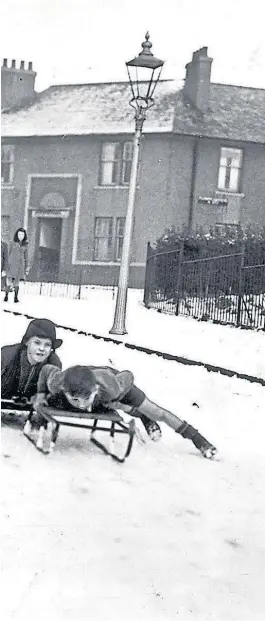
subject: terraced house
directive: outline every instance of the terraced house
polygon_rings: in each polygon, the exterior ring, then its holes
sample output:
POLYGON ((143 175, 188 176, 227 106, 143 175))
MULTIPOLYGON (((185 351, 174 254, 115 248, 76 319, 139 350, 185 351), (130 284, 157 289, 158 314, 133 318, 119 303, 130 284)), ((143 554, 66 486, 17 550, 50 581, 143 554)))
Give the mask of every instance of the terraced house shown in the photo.
MULTIPOLYGON (((9 239, 16 227, 23 225, 28 231, 30 243, 31 279, 57 278, 74 282, 81 269, 83 281, 96 284, 113 284, 117 282, 123 238, 132 156, 132 139, 134 131, 133 112, 129 105, 130 88, 127 82, 52 86, 39 94, 34 91, 35 75, 31 62, 26 68, 24 61, 17 68, 15 60, 10 65, 5 58, 2 69, 2 230, 4 239, 9 239)), ((265 90, 211 83, 211 60, 205 47, 193 53, 192 61, 187 64, 184 83, 164 79, 157 86, 154 107, 148 111, 141 147, 131 261, 131 286, 143 286, 147 241, 154 242, 168 226, 208 227, 214 224, 245 225, 249 223, 265 224, 265 90), (225 198, 224 204, 219 204, 219 198, 225 198)))

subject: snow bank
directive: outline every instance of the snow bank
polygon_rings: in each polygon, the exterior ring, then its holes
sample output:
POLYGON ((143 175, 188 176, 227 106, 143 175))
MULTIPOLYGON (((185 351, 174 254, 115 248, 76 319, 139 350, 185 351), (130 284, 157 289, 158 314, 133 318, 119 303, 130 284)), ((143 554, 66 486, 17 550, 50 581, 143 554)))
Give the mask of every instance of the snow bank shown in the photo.
MULTIPOLYGON (((129 290, 128 297, 126 326, 128 335, 114 337, 124 343, 127 342, 229 369, 255 376, 265 378, 265 333, 197 321, 192 318, 171 316, 159 313, 153 309, 146 309, 143 304, 143 292, 138 290, 129 290)), ((45 316, 60 324, 104 336, 110 336, 109 331, 112 327, 115 305, 115 300, 112 290, 87 288, 87 300, 79 300, 60 297, 52 297, 26 294, 21 297, 21 303, 15 305, 11 303, 5 304, 5 308, 11 308, 35 316, 45 316)))

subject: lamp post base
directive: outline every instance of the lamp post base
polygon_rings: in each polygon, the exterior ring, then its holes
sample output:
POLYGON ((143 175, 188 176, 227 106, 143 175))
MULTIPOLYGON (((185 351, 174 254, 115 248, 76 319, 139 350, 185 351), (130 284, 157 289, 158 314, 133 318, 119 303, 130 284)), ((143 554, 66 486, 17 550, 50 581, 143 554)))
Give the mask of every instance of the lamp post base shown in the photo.
POLYGON ((109 334, 119 335, 123 335, 127 334, 127 332, 125 328, 124 329, 120 328, 116 328, 114 325, 109 332, 109 334))

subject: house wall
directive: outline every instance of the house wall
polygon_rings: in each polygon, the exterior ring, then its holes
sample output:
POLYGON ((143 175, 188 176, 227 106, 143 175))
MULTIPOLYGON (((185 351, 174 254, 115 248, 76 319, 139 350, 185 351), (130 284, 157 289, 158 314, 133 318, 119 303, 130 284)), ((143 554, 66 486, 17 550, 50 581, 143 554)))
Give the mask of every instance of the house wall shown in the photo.
POLYGON ((265 226, 265 145, 247 145, 244 149, 243 174, 242 185, 242 190, 245 195, 242 212, 242 224, 244 225, 256 223, 262 226, 265 226))
MULTIPOLYGON (((126 217, 128 196, 128 187, 99 187, 99 168, 102 142, 120 138, 116 136, 88 137, 42 138, 22 139, 15 141, 15 158, 14 181, 12 188, 2 188, 2 216, 10 216, 11 224, 10 236, 16 228, 23 225, 28 175, 41 174, 72 174, 81 175, 82 185, 76 255, 77 267, 72 267, 72 258, 75 210, 63 221, 61 249, 60 278, 69 279, 69 272, 82 273, 83 280, 95 284, 117 284, 120 264, 93 263, 94 218, 98 216, 126 217)), ((142 286, 144 278, 147 241, 154 243, 166 228, 173 225, 177 228, 187 224, 189 217, 194 141, 193 137, 161 134, 157 135, 143 135, 142 141, 138 185, 136 197, 130 282, 131 286, 142 286)), ((195 179, 193 213, 193 225, 208 227, 222 217, 221 209, 213 206, 198 205, 198 197, 212 195, 216 189, 221 146, 243 147, 241 143, 232 144, 210 139, 200 139, 199 143, 195 179)), ((264 198, 265 194, 265 146, 244 144, 244 151, 241 208, 241 220, 243 224, 255 221, 260 224, 265 224, 264 198)), ((37 229, 37 219, 30 217, 28 229, 32 261, 37 229)), ((5 140, 9 145, 12 140, 5 140)))
MULTIPOLYGON (((76 255, 77 263, 82 265, 83 279, 104 284, 109 279, 112 285, 118 283, 119 263, 110 266, 105 263, 101 266, 93 261, 94 221, 97 216, 126 217, 128 197, 128 187, 107 187, 99 186, 99 168, 102 141, 110 140, 110 137, 80 137, 78 138, 59 138, 25 139, 15 142, 15 152, 14 189, 3 188, 3 214, 11 215, 12 229, 23 224, 28 179, 28 175, 48 174, 77 174, 82 176, 82 186, 76 255)), ((143 285, 147 241, 154 242, 167 226, 184 224, 188 216, 190 163, 191 152, 190 139, 177 139, 167 136, 143 136, 135 208, 135 219, 132 248, 131 285, 143 285)), ((61 254, 61 276, 68 274, 72 264, 72 255, 75 214, 72 210, 70 215, 63 223, 61 254)), ((34 261, 34 248, 37 237, 37 219, 32 218, 29 211, 28 231, 30 242, 30 257, 34 261)))
MULTIPOLYGON (((214 195, 217 189, 220 152, 221 147, 226 147, 241 148, 243 151, 243 165, 241 175, 241 182, 239 195, 240 207, 240 224, 244 226, 255 223, 260 226, 265 225, 265 146, 252 144, 248 144, 237 141, 233 142, 209 139, 200 139, 199 143, 198 154, 195 178, 195 186, 193 210, 193 222, 195 226, 201 226, 207 228, 218 222, 222 222, 224 212, 224 208, 213 205, 199 205, 198 200, 199 196, 210 196, 214 195)), ((225 196, 229 199, 229 193, 222 192, 221 195, 225 196)))

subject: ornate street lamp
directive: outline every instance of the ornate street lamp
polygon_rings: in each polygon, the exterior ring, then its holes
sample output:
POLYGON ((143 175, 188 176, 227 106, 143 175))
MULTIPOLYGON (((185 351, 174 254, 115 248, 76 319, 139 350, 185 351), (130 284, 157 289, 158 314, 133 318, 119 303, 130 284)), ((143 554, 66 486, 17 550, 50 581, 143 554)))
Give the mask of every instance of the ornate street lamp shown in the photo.
POLYGON ((164 62, 153 55, 151 51, 152 44, 149 40, 150 36, 148 31, 145 36, 145 40, 142 44, 142 50, 137 57, 126 63, 132 94, 132 98, 129 103, 135 110, 135 129, 132 164, 129 191, 127 213, 125 223, 124 235, 117 296, 114 320, 110 333, 115 334, 122 335, 127 333, 125 323, 130 263, 131 246, 137 177, 141 136, 147 110, 154 105, 154 101, 153 97, 156 86, 159 80, 164 62))

